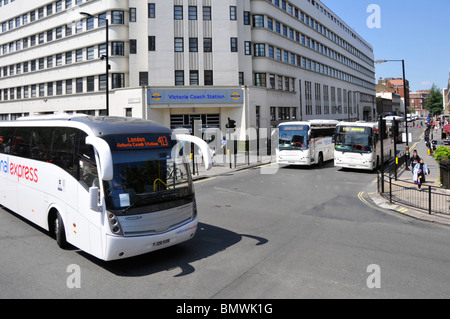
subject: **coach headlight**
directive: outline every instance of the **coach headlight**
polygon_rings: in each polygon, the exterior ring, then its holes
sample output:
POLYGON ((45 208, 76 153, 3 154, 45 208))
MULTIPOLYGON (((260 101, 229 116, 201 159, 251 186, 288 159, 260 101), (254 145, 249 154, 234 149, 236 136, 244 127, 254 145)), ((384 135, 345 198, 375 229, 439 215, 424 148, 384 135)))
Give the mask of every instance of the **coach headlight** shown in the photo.
POLYGON ((110 228, 113 234, 118 235, 123 235, 123 233, 119 222, 117 218, 114 214, 110 213, 108 213, 108 220, 110 228))

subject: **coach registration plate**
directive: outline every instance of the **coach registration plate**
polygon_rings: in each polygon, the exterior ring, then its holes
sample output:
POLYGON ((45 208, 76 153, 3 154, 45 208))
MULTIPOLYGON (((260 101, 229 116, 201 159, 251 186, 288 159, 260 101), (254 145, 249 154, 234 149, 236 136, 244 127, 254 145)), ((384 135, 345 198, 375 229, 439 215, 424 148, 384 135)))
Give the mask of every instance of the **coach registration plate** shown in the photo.
POLYGON ((170 241, 170 239, 166 239, 166 240, 155 242, 151 245, 154 247, 156 247, 164 245, 169 243, 170 241))

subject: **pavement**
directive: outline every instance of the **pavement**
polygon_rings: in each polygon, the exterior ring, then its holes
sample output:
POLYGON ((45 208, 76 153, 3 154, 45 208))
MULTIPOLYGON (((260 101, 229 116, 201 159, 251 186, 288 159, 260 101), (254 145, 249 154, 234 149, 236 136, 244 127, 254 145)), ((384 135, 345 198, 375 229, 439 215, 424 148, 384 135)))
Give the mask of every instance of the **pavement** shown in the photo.
MULTIPOLYGON (((366 191, 373 203, 381 208, 394 211, 422 221, 450 226, 450 215, 442 214, 432 211, 431 216, 428 211, 427 211, 403 204, 391 204, 388 199, 381 196, 377 191, 377 185, 375 181, 375 184, 368 186, 366 191)), ((428 154, 426 145, 423 136, 424 128, 414 128, 410 130, 418 137, 416 138, 413 137, 413 142, 410 146, 411 155, 414 150, 417 150, 419 157, 423 158, 425 163, 431 171, 430 175, 426 177, 426 182, 422 188, 426 188, 431 185, 437 192, 450 195, 450 190, 441 188, 439 180, 439 173, 440 175, 439 165, 436 161, 433 156, 428 154)), ((407 168, 398 175, 398 183, 402 183, 406 184, 412 182, 412 174, 407 168)))

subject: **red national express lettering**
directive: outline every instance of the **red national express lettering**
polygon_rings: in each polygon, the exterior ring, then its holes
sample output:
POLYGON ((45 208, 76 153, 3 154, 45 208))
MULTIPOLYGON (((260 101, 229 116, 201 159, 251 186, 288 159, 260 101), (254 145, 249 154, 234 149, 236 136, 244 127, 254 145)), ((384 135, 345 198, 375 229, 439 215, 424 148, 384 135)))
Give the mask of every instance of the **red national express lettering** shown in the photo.
POLYGON ((10 163, 9 170, 11 176, 17 176, 17 180, 19 183, 20 179, 23 179, 28 180, 28 181, 36 183, 39 181, 38 174, 38 169, 24 165, 12 163, 10 163))

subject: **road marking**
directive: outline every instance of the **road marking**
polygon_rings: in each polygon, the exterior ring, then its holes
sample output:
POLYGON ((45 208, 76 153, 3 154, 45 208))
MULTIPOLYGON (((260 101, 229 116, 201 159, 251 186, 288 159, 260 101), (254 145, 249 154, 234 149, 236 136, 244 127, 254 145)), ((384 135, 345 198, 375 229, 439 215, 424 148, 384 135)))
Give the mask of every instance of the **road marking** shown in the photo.
POLYGON ((408 211, 409 210, 405 208, 401 208, 396 211, 403 213, 404 213, 408 211))
POLYGON ((363 198, 364 193, 363 191, 359 193, 358 196, 358 197, 362 203, 363 202, 366 205, 372 208, 376 209, 378 208, 368 202, 364 197, 363 198))
POLYGON ((216 177, 209 177, 211 178, 201 179, 203 180, 194 181, 194 184, 202 183, 208 181, 216 179, 216 177))

